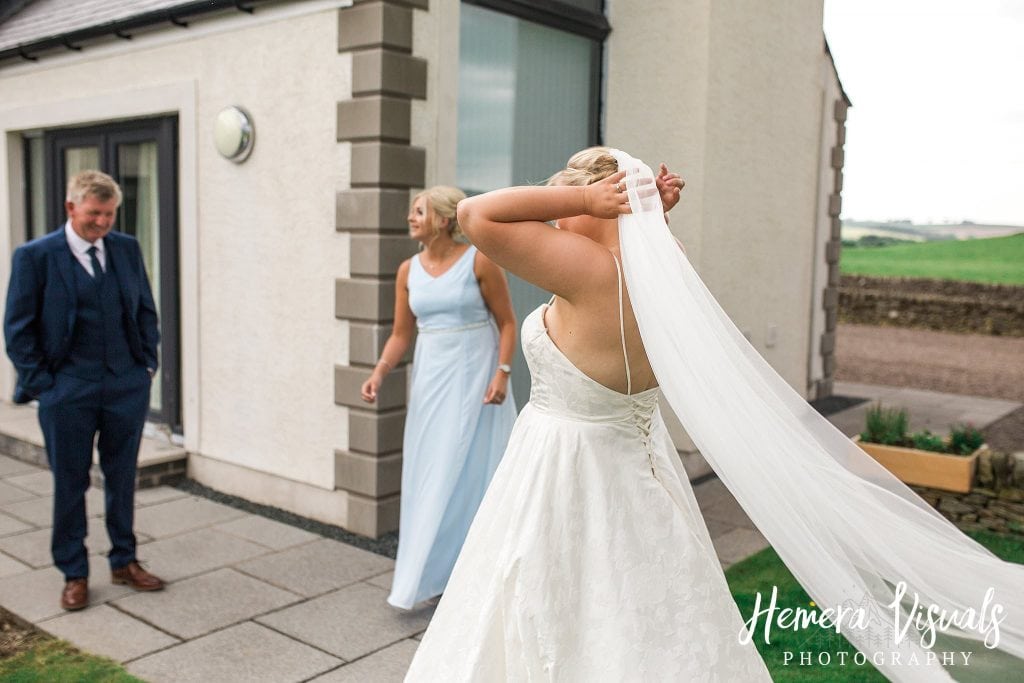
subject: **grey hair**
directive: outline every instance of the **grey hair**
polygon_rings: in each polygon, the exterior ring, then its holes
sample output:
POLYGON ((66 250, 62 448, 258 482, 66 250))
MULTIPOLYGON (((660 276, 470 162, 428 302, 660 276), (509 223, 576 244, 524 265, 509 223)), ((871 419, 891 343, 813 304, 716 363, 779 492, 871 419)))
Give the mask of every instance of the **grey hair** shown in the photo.
POLYGON ((97 170, 85 170, 73 175, 67 184, 66 201, 78 204, 84 201, 87 196, 92 196, 102 202, 114 199, 119 207, 123 198, 122 192, 117 182, 109 175, 97 170))

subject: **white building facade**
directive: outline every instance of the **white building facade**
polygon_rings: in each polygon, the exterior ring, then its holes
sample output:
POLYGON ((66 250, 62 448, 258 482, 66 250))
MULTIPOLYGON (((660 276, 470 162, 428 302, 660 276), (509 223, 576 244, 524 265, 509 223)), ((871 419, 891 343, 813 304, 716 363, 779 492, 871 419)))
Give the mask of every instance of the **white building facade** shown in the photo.
MULTIPOLYGON (((838 221, 846 100, 823 41, 821 0, 771 2, 576 0, 569 2, 427 0, 194 2, 147 0, 67 3, 17 0, 0 4, 0 204, 0 277, 6 283, 13 248, 62 224, 63 183, 75 169, 98 166, 117 177, 127 192, 119 227, 140 238, 161 310, 163 366, 150 417, 187 450, 189 476, 215 489, 374 536, 397 527, 406 372, 391 373, 375 407, 361 403, 358 392, 390 330, 396 267, 416 250, 404 223, 411 191, 437 183, 457 184, 472 192, 544 180, 578 149, 598 142, 621 148, 653 165, 663 160, 688 181, 671 223, 709 287, 742 330, 791 385, 810 399, 831 392, 839 243, 838 221), (242 164, 222 157, 213 143, 214 121, 230 105, 250 115, 256 143, 242 164)), ((544 294, 513 280, 517 311, 528 311, 544 294)), ((692 477, 707 468, 678 429, 676 437, 692 477)), ((0 386, 8 397, 15 381, 10 363, 0 366, 0 386)), ((521 361, 514 381, 523 401, 529 386, 521 361)))

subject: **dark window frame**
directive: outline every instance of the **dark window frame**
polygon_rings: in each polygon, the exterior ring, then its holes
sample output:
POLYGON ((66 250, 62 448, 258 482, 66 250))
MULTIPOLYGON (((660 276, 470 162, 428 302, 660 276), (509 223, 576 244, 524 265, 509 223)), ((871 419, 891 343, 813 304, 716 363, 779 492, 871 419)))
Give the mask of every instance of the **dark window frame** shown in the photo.
POLYGON ((557 0, 464 0, 462 1, 557 29, 587 37, 599 42, 603 42, 612 29, 603 11, 590 11, 570 3, 557 0))
MULTIPOLYGON (((176 114, 81 127, 43 130, 43 147, 47 222, 50 230, 58 228, 66 221, 63 208, 66 190, 64 148, 81 146, 98 146, 100 169, 115 177, 119 176, 117 145, 156 141, 158 149, 158 169, 159 187, 157 195, 160 229, 159 238, 160 272, 161 376, 162 382, 161 411, 150 411, 149 418, 169 426, 174 433, 181 433, 181 374, 178 224, 178 119, 176 114)), ((25 144, 26 200, 31 200, 29 147, 25 144)))

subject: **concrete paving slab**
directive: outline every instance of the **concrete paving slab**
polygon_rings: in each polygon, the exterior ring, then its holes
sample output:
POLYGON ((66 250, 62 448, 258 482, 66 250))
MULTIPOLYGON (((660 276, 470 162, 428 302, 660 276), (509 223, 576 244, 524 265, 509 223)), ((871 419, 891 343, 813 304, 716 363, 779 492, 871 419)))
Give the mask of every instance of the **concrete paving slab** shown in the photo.
MULTIPOLYGON (((34 623, 64 614, 59 605, 60 593, 64 585, 64 577, 53 566, 0 578, 0 605, 29 621, 34 623)), ((92 555, 89 559, 90 575, 90 603, 95 606, 123 596, 132 591, 128 586, 110 584, 110 569, 106 558, 92 555)))
POLYGON ((36 530, 21 533, 16 535, 0 538, 0 550, 22 562, 36 568, 46 567, 53 564, 50 548, 51 529, 34 529, 36 530))
POLYGON ((135 515, 135 529, 157 539, 179 534, 186 531, 210 526, 246 515, 244 511, 194 496, 189 496, 162 503, 138 508, 135 515))
POLYGON ((237 568, 244 572, 296 593, 309 597, 319 595, 340 587, 377 575, 393 567, 393 560, 329 539, 323 539, 239 564, 237 568))
POLYGON ((9 476, 4 479, 4 482, 11 484, 31 492, 39 496, 52 496, 54 491, 53 478, 51 472, 47 470, 38 470, 33 472, 9 476))
POLYGON ((713 543, 719 558, 725 568, 758 552, 769 546, 767 540, 756 530, 744 528, 739 528, 713 539, 713 543))
POLYGON ((419 643, 414 640, 407 639, 394 644, 359 660, 345 665, 312 680, 311 683, 401 683, 410 665, 419 643))
POLYGON ((33 526, 21 520, 4 513, 0 512, 0 536, 7 536, 13 534, 20 533, 34 528, 33 526))
POLYGON ((3 455, 0 455, 0 478, 6 477, 11 475, 34 472, 40 469, 32 464, 3 455))
POLYGON ((256 619, 260 623, 350 661, 368 654, 426 629, 434 606, 410 612, 395 610, 386 603, 387 591, 365 583, 357 583, 328 594, 256 619))
POLYGON ((43 447, 44 442, 35 407, 29 406, 19 406, 3 401, 0 405, 0 422, 3 426, 3 433, 15 438, 25 441, 35 446, 43 447))
POLYGON ((252 514, 215 526, 215 529, 264 545, 275 550, 280 550, 320 539, 319 535, 257 515, 252 514))
POLYGON ((705 524, 712 539, 713 539, 730 532, 738 528, 743 528, 722 520, 712 517, 708 517, 704 517, 705 524))
POLYGON ((37 495, 22 488, 6 483, 6 481, 0 481, 0 505, 37 498, 37 495))
MULTIPOLYGON (((32 530, 0 538, 0 550, 35 568, 47 567, 53 564, 50 547, 52 529, 27 527, 32 530)), ((109 552, 111 546, 103 518, 92 517, 87 519, 87 536, 85 542, 89 555, 104 555, 109 552)), ((152 540, 147 534, 136 533, 137 542, 140 546, 152 540)))
POLYGON ((137 593, 118 600, 114 604, 120 609, 183 639, 191 639, 299 601, 301 597, 230 569, 226 568, 181 581, 164 591, 149 594, 137 593))
POLYGON ((693 487, 694 495, 699 507, 703 509, 721 500, 725 497, 732 500, 732 496, 722 481, 715 477, 703 482, 693 487))
POLYGON ((159 486, 151 488, 143 489, 138 489, 135 494, 135 507, 141 507, 148 506, 166 502, 186 497, 190 495, 185 492, 169 486, 159 486))
POLYGON ((842 381, 834 383, 833 388, 836 395, 866 398, 870 400, 877 400, 891 395, 899 391, 901 387, 895 387, 880 385, 876 385, 842 381))
POLYGON ((865 422, 864 413, 864 409, 858 406, 830 415, 827 419, 846 436, 851 438, 859 433, 863 430, 865 422))
POLYGON ((187 452, 183 447, 170 443, 162 438, 144 437, 141 442, 138 458, 139 468, 143 467, 182 459, 187 457, 187 452))
POLYGON ((65 613, 61 616, 42 621, 37 625, 51 634, 67 641, 86 652, 105 656, 120 662, 131 660, 176 644, 179 640, 107 605, 94 605, 81 611, 65 613))
POLYGON ((151 571, 167 581, 175 581, 231 565, 267 553, 266 547, 211 529, 198 529, 174 537, 153 541, 139 548, 139 556, 151 571))
MULTIPOLYGON (((0 506, 0 510, 7 514, 11 515, 38 527, 52 527, 53 501, 53 496, 43 496, 0 506)), ((103 516, 105 507, 103 491, 91 486, 86 492, 86 512, 89 517, 103 516)))
POLYGON ((210 683, 285 683, 303 681, 336 667, 343 662, 338 659, 252 622, 247 622, 133 661, 125 667, 130 673, 151 683, 210 683))
POLYGON ((32 567, 19 561, 12 557, 4 553, 0 553, 0 578, 1 578, 33 570, 32 567))
POLYGON ((389 571, 379 575, 364 580, 370 584, 381 588, 390 593, 394 575, 394 571, 389 571))
MULTIPOLYGON (((53 507, 53 496, 34 498, 20 502, 4 504, 0 508, 3 512, 14 516, 37 527, 46 527, 52 525, 53 507)), ((87 512, 91 507, 86 499, 87 512)))
MULTIPOLYGON (((101 517, 93 517, 88 519, 87 525, 88 531, 86 542, 89 549, 90 554, 96 554, 105 555, 111 550, 111 545, 105 524, 105 518, 101 517)), ((136 530, 135 532, 137 545, 137 550, 153 540, 151 537, 136 530)), ((144 553, 145 550, 138 551, 144 553)))
POLYGON ((911 406, 926 407, 936 407, 949 405, 959 400, 956 395, 926 390, 907 388, 901 388, 888 396, 882 403, 890 403, 907 407, 911 406))
POLYGON ((715 520, 734 527, 741 527, 751 529, 755 528, 753 523, 743 510, 731 495, 728 500, 722 500, 710 506, 702 511, 706 520, 715 520))

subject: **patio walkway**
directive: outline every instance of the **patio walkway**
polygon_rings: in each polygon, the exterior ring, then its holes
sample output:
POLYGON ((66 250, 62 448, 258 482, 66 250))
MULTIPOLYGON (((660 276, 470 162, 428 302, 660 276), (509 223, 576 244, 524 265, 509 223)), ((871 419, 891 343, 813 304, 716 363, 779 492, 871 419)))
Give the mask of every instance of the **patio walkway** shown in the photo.
MULTIPOLYGON (((53 483, 47 469, 0 454, 0 605, 84 650, 122 661, 130 673, 148 681, 238 681, 248 683, 263 681, 373 682, 401 680, 433 610, 429 607, 403 614, 385 604, 393 560, 260 516, 164 486, 138 491, 136 521, 140 557, 170 584, 162 593, 137 593, 109 584, 101 491, 90 489, 86 502, 90 511, 91 607, 78 613, 63 613, 57 602, 63 579, 52 565, 48 546, 53 483)), ((842 383, 836 392, 908 406, 914 425, 943 429, 947 421, 971 420, 983 426, 1021 405, 1010 402, 842 383)), ((721 483, 713 478, 693 488, 724 567, 736 562, 768 545, 721 483)), ((849 434, 859 431, 866 403, 836 414, 831 419, 849 434)), ((30 433, 32 423, 19 413, 16 429, 9 429, 0 408, 0 436, 30 433)))

